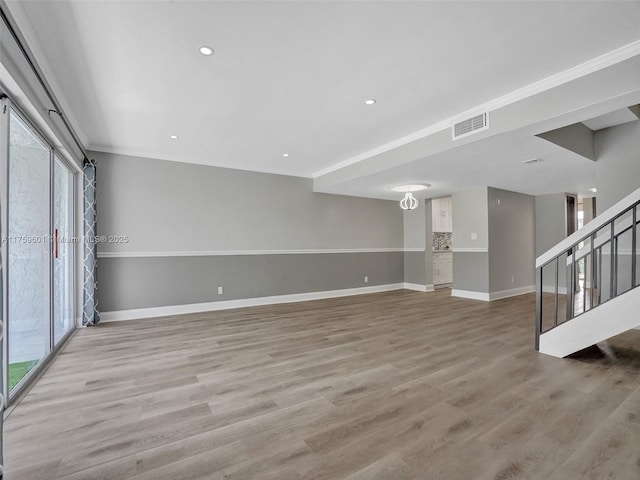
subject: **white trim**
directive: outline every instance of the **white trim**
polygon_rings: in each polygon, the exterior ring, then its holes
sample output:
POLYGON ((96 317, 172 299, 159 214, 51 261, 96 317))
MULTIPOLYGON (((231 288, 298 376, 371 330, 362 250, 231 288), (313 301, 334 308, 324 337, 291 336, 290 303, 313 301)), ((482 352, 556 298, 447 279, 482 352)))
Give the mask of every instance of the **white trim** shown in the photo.
POLYGON ((536 292, 535 285, 530 285, 528 286, 515 288, 501 291, 493 292, 489 293, 489 299, 490 301, 507 298, 511 297, 526 294, 536 292))
POLYGON ((406 282, 403 283, 403 288, 409 290, 417 291, 422 292, 429 292, 434 291, 434 284, 424 285, 406 282))
POLYGON ((451 297, 456 297, 470 299, 475 300, 486 301, 486 302, 490 301, 490 294, 481 292, 461 290, 457 289, 451 289, 451 297))
POLYGON ((463 247, 461 248, 457 247, 453 247, 452 250, 455 253, 488 253, 488 248, 484 247, 471 247, 467 248, 463 247))
POLYGON ((423 248, 417 247, 413 247, 409 248, 404 248, 403 250, 405 253, 410 252, 420 252, 424 253, 426 251, 426 247, 421 247, 423 248))
POLYGON ((451 296, 456 297, 489 302, 491 301, 515 296, 535 292, 535 285, 529 285, 531 286, 520 287, 512 289, 488 293, 455 289, 451 289, 451 296))
POLYGON ((181 257, 204 256, 230 256, 253 255, 280 255, 303 254, 321 254, 356 253, 388 253, 393 252, 424 251, 424 249, 382 248, 362 248, 358 249, 309 249, 287 250, 231 250, 209 251, 159 251, 119 252, 98 252, 97 258, 128 258, 151 257, 181 257))
POLYGON ((410 143, 449 128, 455 123, 466 118, 485 112, 490 112, 575 80, 587 75, 616 64, 640 54, 640 39, 629 44, 609 52, 578 65, 513 91, 507 94, 443 120, 423 129, 380 146, 313 173, 312 177, 317 178, 343 168, 410 143))
POLYGON ((232 300, 182 305, 176 305, 116 311, 106 312, 101 313, 101 323, 158 317, 230 309, 273 304, 297 302, 381 292, 403 289, 404 283, 391 284, 327 291, 303 293, 232 300))

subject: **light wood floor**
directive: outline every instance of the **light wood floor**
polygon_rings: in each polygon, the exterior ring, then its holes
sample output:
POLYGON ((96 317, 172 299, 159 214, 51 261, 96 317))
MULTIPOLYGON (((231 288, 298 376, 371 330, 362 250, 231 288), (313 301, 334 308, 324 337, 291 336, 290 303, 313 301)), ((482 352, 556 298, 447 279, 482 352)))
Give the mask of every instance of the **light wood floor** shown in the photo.
POLYGON ((541 479, 640 479, 640 331, 630 332, 610 342, 620 359, 614 364, 591 351, 572 359, 556 359, 533 352, 534 302, 533 294, 489 303, 450 298, 448 289, 429 294, 401 291, 353 297, 103 325, 79 331, 46 374, 8 418, 5 428, 6 479, 131 479, 172 480, 225 479, 474 480, 541 479))

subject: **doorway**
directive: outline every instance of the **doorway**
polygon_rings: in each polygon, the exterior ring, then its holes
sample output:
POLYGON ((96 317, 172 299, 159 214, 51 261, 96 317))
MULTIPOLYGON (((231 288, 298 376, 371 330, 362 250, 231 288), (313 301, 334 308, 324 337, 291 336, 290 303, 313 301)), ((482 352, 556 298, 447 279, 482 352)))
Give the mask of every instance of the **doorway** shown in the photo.
POLYGON ((453 281, 452 244, 452 201, 451 197, 445 197, 432 199, 432 241, 433 263, 433 280, 434 288, 451 288, 453 281))

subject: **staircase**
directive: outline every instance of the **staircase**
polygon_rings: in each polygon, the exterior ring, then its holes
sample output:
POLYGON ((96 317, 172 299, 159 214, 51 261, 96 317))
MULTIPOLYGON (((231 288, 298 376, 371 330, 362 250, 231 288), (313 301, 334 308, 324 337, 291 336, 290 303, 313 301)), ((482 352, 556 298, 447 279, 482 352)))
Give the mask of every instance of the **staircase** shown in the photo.
POLYGON ((564 357, 633 328, 640 327, 640 289, 636 288, 640 279, 639 265, 637 261, 640 214, 640 192, 639 188, 538 258, 536 262, 536 350, 557 357, 564 357))

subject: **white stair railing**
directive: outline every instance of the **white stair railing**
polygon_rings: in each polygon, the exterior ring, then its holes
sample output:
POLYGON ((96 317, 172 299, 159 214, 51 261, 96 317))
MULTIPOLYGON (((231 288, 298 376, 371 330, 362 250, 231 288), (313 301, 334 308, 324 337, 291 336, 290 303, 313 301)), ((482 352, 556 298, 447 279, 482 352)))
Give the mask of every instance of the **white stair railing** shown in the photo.
POLYGON ((585 226, 571 235, 537 258, 536 265, 536 324, 535 349, 539 350, 541 335, 587 311, 591 310, 638 286, 637 257, 637 249, 638 223, 640 219, 640 188, 639 188, 594 219, 585 226))

